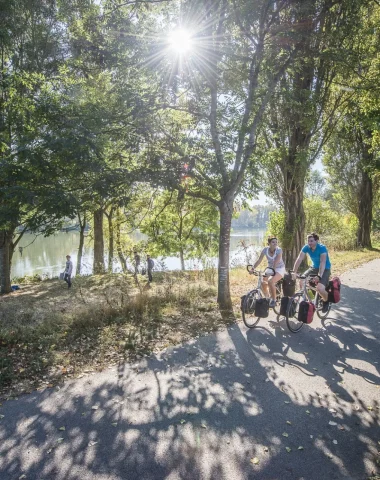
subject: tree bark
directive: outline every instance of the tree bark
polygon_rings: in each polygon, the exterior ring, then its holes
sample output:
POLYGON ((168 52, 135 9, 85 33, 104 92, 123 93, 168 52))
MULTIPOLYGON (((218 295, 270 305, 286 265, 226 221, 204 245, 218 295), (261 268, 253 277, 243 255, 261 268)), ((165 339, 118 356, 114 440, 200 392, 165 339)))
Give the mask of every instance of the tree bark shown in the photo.
POLYGON ((127 273, 127 266, 125 258, 122 251, 121 241, 120 230, 120 225, 121 224, 117 223, 116 230, 116 247, 118 255, 123 272, 123 273, 127 273))
POLYGON ((114 209, 115 208, 111 207, 110 211, 107 215, 108 223, 109 241, 108 252, 108 273, 112 273, 113 269, 114 247, 114 232, 113 217, 114 209))
POLYGON ((297 257, 302 247, 305 243, 305 214, 303 206, 303 195, 304 187, 292 181, 292 189, 283 195, 285 219, 285 230, 282 245, 284 262, 287 268, 292 268, 297 257))
POLYGON ((80 216, 78 214, 79 223, 80 227, 80 231, 79 244, 77 256, 76 275, 80 275, 81 271, 81 263, 83 255, 84 241, 84 234, 86 226, 86 216, 84 216, 83 221, 82 223, 80 216))
POLYGON ((0 230, 0 293, 2 294, 11 293, 11 281, 10 277, 11 273, 11 261, 13 252, 12 243, 13 232, 6 230, 0 230))
POLYGON ((103 224, 103 209, 101 208, 94 212, 94 251, 93 274, 105 274, 104 253, 104 247, 103 224))
POLYGON ((181 270, 184 271, 185 271, 185 267, 184 254, 183 248, 184 247, 180 246, 180 253, 181 270))
POLYGON ((373 209, 373 189, 372 180, 366 171, 362 171, 362 176, 359 191, 359 200, 358 204, 359 210, 359 225, 357 235, 357 242, 359 246, 366 248, 372 248, 371 237, 371 233, 373 209))
POLYGON ((225 198, 219 202, 220 220, 219 249, 218 278, 218 294, 217 301, 222 315, 227 314, 232 314, 232 304, 230 292, 229 275, 229 265, 230 243, 230 236, 233 208, 233 199, 225 198))

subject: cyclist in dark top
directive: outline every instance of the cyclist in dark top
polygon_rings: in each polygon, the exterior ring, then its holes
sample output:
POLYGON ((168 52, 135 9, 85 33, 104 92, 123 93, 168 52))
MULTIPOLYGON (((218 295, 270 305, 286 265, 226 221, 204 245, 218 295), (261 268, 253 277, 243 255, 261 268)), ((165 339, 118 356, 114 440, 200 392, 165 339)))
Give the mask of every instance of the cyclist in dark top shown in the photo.
POLYGON ((322 312, 326 312, 328 309, 328 292, 326 291, 331 273, 331 264, 326 246, 320 243, 319 242, 319 236, 315 233, 311 233, 307 238, 308 243, 303 247, 297 258, 293 268, 293 278, 295 279, 299 267, 307 254, 308 254, 312 262, 312 266, 304 272, 305 276, 312 274, 317 275, 319 280, 316 288, 323 300, 323 305, 322 312))

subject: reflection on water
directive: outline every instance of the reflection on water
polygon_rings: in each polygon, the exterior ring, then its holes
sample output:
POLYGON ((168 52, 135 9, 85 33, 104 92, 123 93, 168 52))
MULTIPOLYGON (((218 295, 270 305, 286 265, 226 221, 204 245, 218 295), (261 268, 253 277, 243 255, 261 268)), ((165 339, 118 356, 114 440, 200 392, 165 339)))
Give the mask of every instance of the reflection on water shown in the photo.
MULTIPOLYGON (((55 278, 65 268, 66 255, 71 255, 74 266, 74 275, 75 273, 77 252, 79 244, 79 232, 71 231, 67 233, 60 232, 49 237, 37 236, 30 234, 25 234, 22 238, 14 253, 12 263, 12 278, 37 274, 55 278), (17 248, 22 246, 22 252, 17 248)), ((231 265, 235 265, 253 262, 257 256, 257 252, 264 243, 264 230, 234 230, 231 235, 231 265)), ((85 239, 84 254, 82 260, 82 274, 90 274, 92 270, 93 254, 92 239, 90 236, 85 239)), ((164 261, 165 265, 169 270, 180 269, 180 260, 176 257, 166 257, 164 261)), ((187 269, 201 268, 197 261, 189 261, 185 263, 187 269)), ((115 261, 114 272, 121 271, 120 265, 115 261)), ((217 259, 212 259, 215 266, 217 265, 217 259)))

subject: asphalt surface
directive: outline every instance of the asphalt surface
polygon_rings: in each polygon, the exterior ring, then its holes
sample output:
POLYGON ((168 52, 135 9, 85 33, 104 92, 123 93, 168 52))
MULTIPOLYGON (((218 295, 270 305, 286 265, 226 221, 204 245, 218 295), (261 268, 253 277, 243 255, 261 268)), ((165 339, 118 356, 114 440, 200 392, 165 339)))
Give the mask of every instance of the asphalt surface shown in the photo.
POLYGON ((136 364, 125 364, 66 383, 61 389, 48 389, 5 402, 0 408, 0 479, 94 479, 98 480, 131 479, 234 479, 366 479, 380 469, 380 403, 380 280, 380 260, 375 260, 342 276, 342 300, 323 323, 317 318, 297 334, 288 332, 285 322, 273 316, 261 322, 262 328, 248 330, 242 324, 146 358, 136 364))

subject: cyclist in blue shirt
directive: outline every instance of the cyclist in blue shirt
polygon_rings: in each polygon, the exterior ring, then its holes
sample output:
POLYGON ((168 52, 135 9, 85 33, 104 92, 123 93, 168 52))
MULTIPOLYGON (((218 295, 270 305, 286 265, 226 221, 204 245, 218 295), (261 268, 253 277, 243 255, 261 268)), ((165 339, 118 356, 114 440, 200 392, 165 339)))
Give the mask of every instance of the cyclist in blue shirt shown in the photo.
POLYGON ((302 249, 297 258, 293 268, 293 278, 295 279, 299 267, 307 253, 312 261, 312 266, 302 274, 306 276, 311 274, 318 275, 319 282, 316 288, 323 300, 323 306, 322 311, 324 312, 328 310, 328 292, 326 291, 331 273, 331 264, 326 246, 320 243, 319 242, 319 236, 315 233, 311 233, 307 238, 308 243, 302 249))

